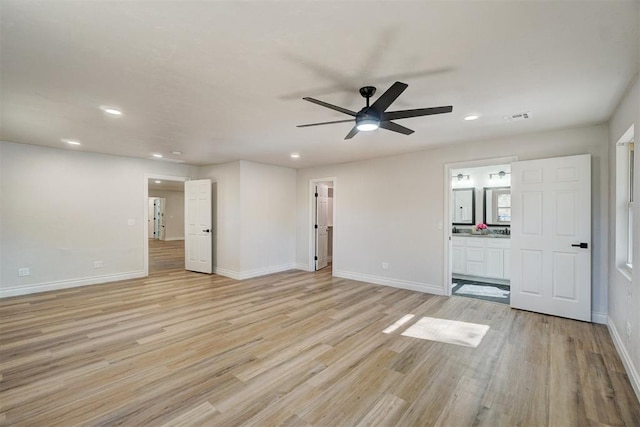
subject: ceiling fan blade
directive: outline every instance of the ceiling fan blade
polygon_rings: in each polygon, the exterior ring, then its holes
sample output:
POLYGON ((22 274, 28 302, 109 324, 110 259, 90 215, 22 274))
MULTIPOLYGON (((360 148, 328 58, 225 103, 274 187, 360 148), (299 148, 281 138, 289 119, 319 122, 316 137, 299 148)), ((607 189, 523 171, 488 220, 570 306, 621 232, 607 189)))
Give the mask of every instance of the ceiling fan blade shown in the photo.
POLYGON ((454 106, 444 106, 440 107, 424 108, 418 109, 406 110, 394 111, 383 113, 381 119, 382 121, 389 120, 394 120, 421 116, 432 115, 437 114, 448 113, 452 112, 454 106))
POLYGON ((323 125, 339 123, 353 122, 355 120, 351 119, 347 119, 345 120, 333 121, 316 123, 300 125, 295 126, 300 128, 304 127, 307 127, 323 125))
POLYGON ((375 111, 379 114, 382 114, 400 95, 408 86, 407 84, 403 83, 397 81, 371 105, 371 109, 375 111))
POLYGON ((344 139, 350 139, 354 137, 359 131, 358 132, 357 126, 354 126, 351 130, 346 136, 344 139))
POLYGON ((384 121, 386 122, 381 122, 379 127, 382 128, 407 135, 414 133, 414 131, 410 129, 405 127, 389 121, 384 121))
POLYGON ((355 117, 357 114, 356 112, 331 104, 309 97, 305 97, 302 99, 325 107, 333 110, 338 111, 351 116, 355 117))

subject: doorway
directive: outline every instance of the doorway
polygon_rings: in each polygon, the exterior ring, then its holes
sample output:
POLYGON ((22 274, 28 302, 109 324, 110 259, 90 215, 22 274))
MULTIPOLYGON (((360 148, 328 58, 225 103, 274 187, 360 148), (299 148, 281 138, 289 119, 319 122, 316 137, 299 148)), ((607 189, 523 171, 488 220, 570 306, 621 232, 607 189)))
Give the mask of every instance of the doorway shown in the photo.
POLYGON ((316 271, 323 270, 333 271, 334 253, 336 236, 335 229, 335 205, 336 177, 310 179, 310 248, 309 271, 316 271))
POLYGON ((509 196, 511 161, 517 161, 516 157, 490 159, 445 165, 445 210, 444 217, 445 249, 445 280, 447 295, 475 298, 506 304, 510 304, 510 209, 509 196))
POLYGON ((165 270, 185 268, 184 228, 184 183, 188 178, 159 175, 145 175, 145 217, 147 221, 144 234, 144 258, 146 275, 165 270))

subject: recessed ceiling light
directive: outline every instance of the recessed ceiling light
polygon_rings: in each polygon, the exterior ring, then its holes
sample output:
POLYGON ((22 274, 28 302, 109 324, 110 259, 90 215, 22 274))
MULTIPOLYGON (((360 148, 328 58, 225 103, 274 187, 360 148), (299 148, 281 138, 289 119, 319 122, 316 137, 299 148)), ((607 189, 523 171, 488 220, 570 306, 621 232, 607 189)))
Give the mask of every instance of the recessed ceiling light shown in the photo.
POLYGON ((158 180, 153 181, 157 184, 159 184, 163 181, 158 180))
POLYGON ((111 107, 101 106, 101 110, 111 115, 119 116, 123 114, 122 111, 119 110, 111 107))
POLYGON ((154 157, 157 158, 161 158, 164 156, 161 154, 155 153, 151 155, 154 157))
POLYGON ((74 145, 77 146, 82 144, 79 141, 67 139, 62 139, 63 142, 65 142, 70 145, 74 145))
POLYGON ((176 151, 171 151, 171 154, 174 155, 180 155, 183 153, 180 151, 174 150, 176 151))
POLYGON ((291 153, 290 156, 292 159, 296 159, 300 158, 300 154, 296 153, 291 153))
POLYGON ((471 114, 473 115, 468 115, 464 117, 465 122, 466 121, 470 121, 477 120, 479 117, 479 115, 475 115, 471 114))

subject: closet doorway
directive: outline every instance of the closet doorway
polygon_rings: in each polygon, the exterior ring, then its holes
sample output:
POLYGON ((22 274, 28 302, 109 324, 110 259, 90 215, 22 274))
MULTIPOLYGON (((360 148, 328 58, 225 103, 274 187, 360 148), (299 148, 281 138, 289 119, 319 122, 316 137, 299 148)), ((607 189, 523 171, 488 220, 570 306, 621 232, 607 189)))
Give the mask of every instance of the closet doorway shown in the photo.
POLYGON ((310 208, 311 218, 310 256, 309 271, 315 271, 327 269, 333 270, 335 239, 335 178, 310 179, 311 204, 310 208))

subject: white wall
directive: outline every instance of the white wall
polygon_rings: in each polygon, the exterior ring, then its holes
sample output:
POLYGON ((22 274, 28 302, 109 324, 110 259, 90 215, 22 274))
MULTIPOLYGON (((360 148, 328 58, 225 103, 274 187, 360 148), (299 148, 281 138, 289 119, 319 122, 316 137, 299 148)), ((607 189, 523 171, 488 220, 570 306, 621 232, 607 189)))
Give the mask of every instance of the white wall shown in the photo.
POLYGON ((294 169, 245 161, 241 161, 241 277, 246 278, 294 268, 295 262, 296 226, 296 173, 294 169))
POLYGON ((308 266, 310 242, 309 179, 331 176, 337 177, 334 195, 336 214, 334 233, 333 261, 334 275, 436 293, 445 294, 447 285, 443 282, 443 260, 444 231, 438 228, 438 223, 447 224, 450 220, 443 218, 444 188, 444 164, 516 155, 522 160, 588 153, 592 154, 593 227, 592 232, 592 265, 593 289, 592 308, 598 318, 604 318, 607 308, 606 292, 607 272, 606 267, 608 212, 607 184, 608 180, 608 130, 605 124, 566 130, 524 135, 515 137, 466 143, 398 156, 330 166, 298 170, 297 191, 298 200, 296 262, 308 266), (389 270, 381 269, 381 262, 389 262, 389 270))
POLYGON ((213 265, 215 273, 235 278, 241 269, 240 250, 240 225, 241 221, 240 208, 240 161, 217 165, 200 167, 198 173, 200 179, 210 178, 214 183, 212 187, 214 194, 214 216, 215 220, 213 237, 215 244, 213 265))
POLYGON ((245 161, 231 163, 200 168, 199 178, 210 178, 216 182, 217 192, 217 230, 214 263, 216 273, 237 279, 242 279, 294 268, 295 248, 296 170, 288 168, 261 164, 245 161))
MULTIPOLYGON (((616 204, 613 198, 616 193, 616 148, 616 143, 631 125, 635 125, 635 142, 637 148, 640 131, 640 81, 637 77, 629 89, 611 119, 609 136, 610 166, 609 192, 612 198, 609 204, 610 208, 610 237, 609 248, 608 325, 637 395, 640 401, 640 226, 640 203, 636 202, 634 208, 634 222, 633 263, 634 267, 631 281, 617 268, 615 257, 616 239, 616 204), (629 338, 626 332, 627 322, 631 327, 631 334, 629 338)), ((640 200, 640 156, 636 155, 635 163, 634 200, 640 200)))
POLYGON ((149 189, 149 197, 165 198, 165 240, 184 240, 184 191, 179 191, 163 190, 149 189))
POLYGON ((108 281, 144 275, 144 231, 148 220, 144 217, 146 174, 185 176, 195 175, 196 168, 172 163, 128 158, 2 142, 0 146, 0 192, 2 199, 0 210, 0 297, 108 281), (30 268, 30 276, 18 277, 17 270, 24 267, 30 268), (102 268, 94 268, 94 261, 102 261, 102 268), (133 220, 136 224, 128 225, 128 220, 133 220))

